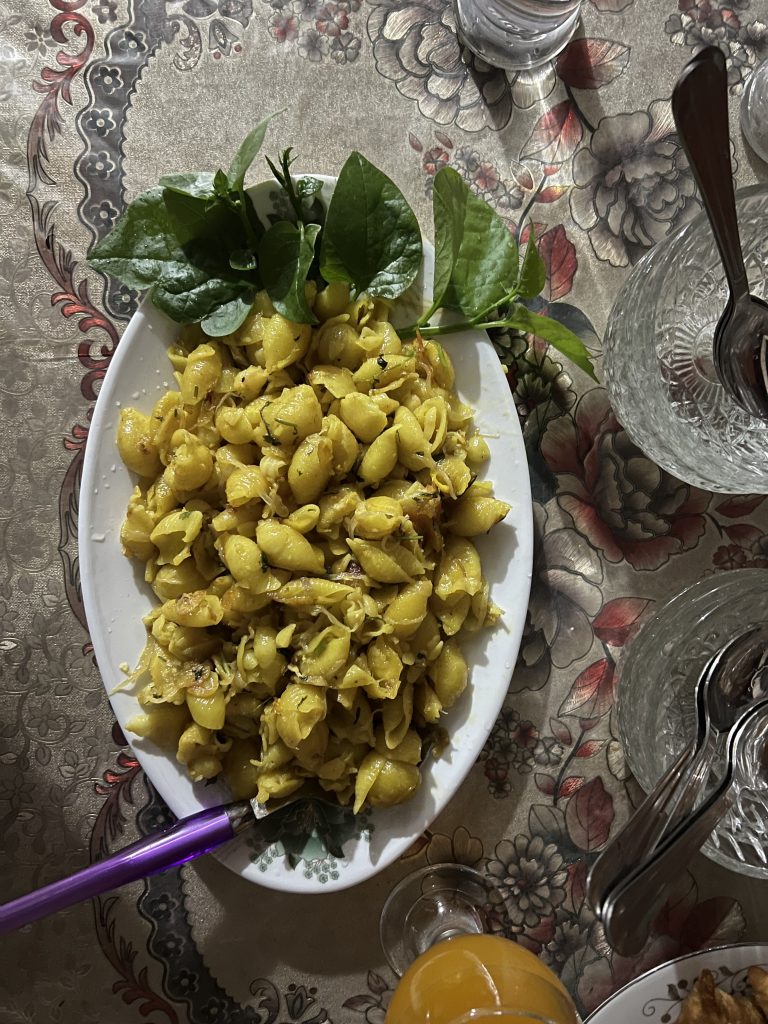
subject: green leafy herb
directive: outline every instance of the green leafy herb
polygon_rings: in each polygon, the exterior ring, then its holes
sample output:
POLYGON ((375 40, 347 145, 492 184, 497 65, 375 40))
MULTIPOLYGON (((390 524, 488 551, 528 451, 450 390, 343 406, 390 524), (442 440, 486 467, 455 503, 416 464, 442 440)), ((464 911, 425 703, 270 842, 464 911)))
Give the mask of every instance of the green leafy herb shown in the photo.
POLYGON ((194 241, 207 240, 211 246, 221 251, 219 256, 223 261, 228 262, 228 246, 224 240, 243 235, 243 230, 237 211, 230 206, 223 203, 214 201, 210 195, 199 194, 173 189, 165 188, 163 192, 163 200, 177 240, 182 246, 194 241))
POLYGON ((317 322, 306 301, 305 288, 308 271, 313 259, 315 242, 321 226, 314 224, 306 226, 300 222, 298 226, 286 221, 281 221, 274 224, 266 233, 260 243, 258 255, 264 285, 278 312, 291 321, 302 323, 313 323, 317 322))
POLYGON ((192 172, 165 176, 160 179, 159 184, 162 188, 176 191, 184 194, 209 198, 214 195, 214 175, 210 172, 192 172))
POLYGON ((220 337, 228 335, 235 331, 243 324, 251 309, 255 297, 252 289, 246 289, 235 298, 219 306, 210 314, 201 321, 202 328, 206 334, 212 337, 220 337))
POLYGON ((559 320, 532 312, 521 301, 539 296, 546 279, 546 268, 536 247, 533 224, 523 259, 520 264, 517 245, 506 224, 483 200, 473 194, 455 170, 446 166, 435 175, 433 204, 435 229, 435 269, 432 305, 416 324, 401 331, 405 337, 418 332, 427 337, 473 329, 509 328, 540 336, 595 379, 595 372, 583 341, 559 320), (461 312, 467 319, 433 326, 430 321, 441 307, 461 312))
POLYGON ((353 152, 342 167, 327 213, 321 246, 320 271, 325 280, 342 280, 351 283, 358 292, 366 291, 374 295, 393 299, 405 292, 415 279, 423 258, 421 234, 415 215, 397 186, 384 174, 357 152, 353 152))
POLYGON ((235 270, 246 271, 250 271, 256 269, 257 265, 257 261, 255 253, 247 249, 237 249, 230 253, 229 260, 230 267, 235 270))
MULTIPOLYGON (((289 148, 267 163, 290 204, 291 216, 264 228, 245 189, 245 176, 263 145, 271 116, 251 130, 226 171, 200 171, 164 176, 156 187, 138 195, 91 254, 91 265, 137 289, 148 288, 154 304, 179 323, 199 323, 206 334, 218 338, 235 332, 247 318, 258 289, 265 289, 278 312, 294 323, 317 322, 306 298, 306 281, 314 280, 320 288, 331 282, 347 282, 354 292, 393 299, 403 294, 415 280, 423 261, 422 239, 415 214, 394 182, 358 152, 353 152, 343 166, 326 210, 322 196, 323 182, 316 177, 292 177, 293 151, 289 148)), ((542 337, 594 378, 594 370, 583 341, 557 318, 556 303, 547 317, 529 308, 544 286, 547 270, 537 249, 533 225, 521 261, 516 240, 507 223, 469 187, 455 170, 445 166, 435 177, 433 195, 435 262, 432 304, 416 323, 399 331, 406 340, 420 332, 425 338, 465 330, 507 328, 542 337), (432 323, 439 309, 451 310, 465 319, 432 323)))
POLYGON ((447 308, 458 310, 470 318, 494 308, 513 290, 518 274, 518 252, 515 240, 506 223, 487 203, 473 193, 453 168, 445 167, 436 174, 433 199, 435 227, 436 267, 435 300, 447 308))
POLYGON ((319 179, 311 177, 300 178, 296 182, 291 175, 290 168, 295 159, 292 155, 292 146, 281 153, 278 167, 267 156, 266 161, 276 179, 285 192, 293 210, 297 221, 305 224, 316 223, 321 224, 324 218, 324 209, 316 198, 322 188, 323 183, 319 179), (314 199, 310 204, 304 201, 314 199))
POLYGON ((144 289, 165 276, 172 277, 189 268, 190 262, 176 237, 173 224, 166 208, 162 188, 156 187, 138 195, 117 222, 111 232, 92 251, 90 261, 92 266, 119 279, 132 288, 144 289))
POLYGON ((520 330, 521 332, 538 336, 546 340, 589 375, 594 378, 594 369, 581 339, 563 324, 553 318, 535 313, 518 304, 508 315, 505 325, 520 330))
POLYGON ((323 184, 321 180, 310 176, 306 176, 299 179, 296 183, 296 190, 298 195, 302 198, 309 198, 315 195, 321 191, 323 184))
POLYGON ((261 148, 270 122, 278 114, 276 113, 266 118, 248 134, 239 148, 230 166, 227 177, 230 189, 234 191, 242 190, 247 172, 261 148))
POLYGON ((546 267, 536 247, 535 240, 535 233, 533 223, 531 223, 529 239, 521 266, 517 288, 518 294, 521 298, 534 298, 540 294, 546 281, 546 267))
POLYGON ((159 284, 152 289, 152 298, 155 305, 178 323, 214 322, 210 319, 221 307, 246 294, 246 289, 240 281, 208 276, 205 271, 199 271, 196 276, 193 272, 186 278, 169 285, 159 284))

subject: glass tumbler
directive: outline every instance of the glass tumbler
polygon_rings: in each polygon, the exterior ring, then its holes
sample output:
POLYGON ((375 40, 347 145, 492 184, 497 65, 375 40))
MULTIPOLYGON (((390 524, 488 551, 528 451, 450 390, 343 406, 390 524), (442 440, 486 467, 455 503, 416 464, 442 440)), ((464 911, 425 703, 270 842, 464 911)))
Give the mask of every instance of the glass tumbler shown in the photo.
POLYGON ((453 0, 459 40, 489 65, 513 71, 532 69, 550 61, 564 48, 574 33, 578 22, 581 0, 453 0))
MULTIPOLYGON (((628 766, 647 793, 696 734, 695 683, 709 660, 724 645, 753 626, 768 623, 768 569, 738 569, 708 576, 677 595, 648 620, 628 647, 618 667, 619 678, 617 704, 619 733, 628 766)), ((703 847, 704 854, 726 867, 745 875, 768 879, 768 849, 764 840, 768 829, 768 749, 765 724, 768 718, 756 723, 744 757, 738 767, 734 802, 703 847)), ((718 747, 724 754, 725 742, 718 747)))
MULTIPOLYGON (((603 343, 603 373, 611 404, 630 438, 656 463, 684 481, 707 490, 731 493, 768 493, 768 423, 742 409, 722 386, 715 370, 712 352, 715 327, 729 297, 725 276, 706 215, 702 213, 641 257, 619 293, 610 314, 603 343)), ((750 290, 756 296, 768 300, 768 189, 762 184, 737 191, 736 206, 750 290)))

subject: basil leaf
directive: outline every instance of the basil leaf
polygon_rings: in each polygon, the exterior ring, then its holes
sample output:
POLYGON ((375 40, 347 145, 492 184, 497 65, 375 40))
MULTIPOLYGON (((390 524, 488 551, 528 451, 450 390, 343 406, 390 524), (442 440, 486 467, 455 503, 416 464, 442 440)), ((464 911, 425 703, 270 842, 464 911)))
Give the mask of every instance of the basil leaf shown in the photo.
POLYGON ((237 280, 230 280, 210 275, 208 271, 198 268, 190 268, 197 271, 197 275, 190 273, 185 278, 172 281, 161 281, 153 287, 151 295, 153 303, 172 319, 180 323, 192 323, 202 321, 219 307, 241 296, 244 289, 244 282, 237 280))
POLYGON ((530 233, 521 267, 517 287, 517 294, 523 298, 534 298, 540 294, 546 281, 546 267, 539 253, 535 243, 534 225, 531 221, 530 228, 530 233))
POLYGON ((224 199, 228 198, 231 189, 229 179, 223 170, 219 169, 216 172, 213 178, 213 187, 215 195, 224 199))
POLYGON ((245 175, 262 146, 269 123, 280 111, 265 119, 248 134, 239 148, 230 166, 227 176, 230 188, 234 191, 238 191, 243 188, 245 175))
POLYGON ((518 252, 514 237, 501 217, 483 200, 471 192, 454 168, 444 167, 435 176, 433 193, 436 259, 434 294, 435 303, 439 299, 445 307, 458 310, 470 317, 492 308, 503 300, 513 288, 518 276, 518 252))
POLYGON ((325 232, 323 232, 321 239, 320 262, 320 272, 323 279, 328 283, 336 282, 351 283, 350 277, 343 263, 335 251, 325 232))
POLYGON ((464 209, 466 194, 466 187, 456 170, 444 168, 436 175, 433 191, 433 211, 435 250, 435 265, 433 283, 433 308, 439 308, 449 286, 458 259, 464 228, 464 209))
POLYGON ((295 182, 295 186, 297 194, 302 199, 311 197, 320 192, 323 186, 323 182, 317 178, 311 177, 302 177, 295 182))
POLYGON ((236 249, 230 253, 229 260, 229 264, 232 269, 240 271, 248 271, 255 270, 257 266, 257 261, 256 256, 250 249, 236 249))
POLYGON ((221 337, 231 334, 241 326, 247 317, 252 307, 255 296, 253 290, 248 290, 232 300, 217 307, 201 321, 202 330, 210 337, 221 337))
POLYGON ((415 215, 397 186, 382 172, 357 152, 353 152, 342 167, 326 216, 319 269, 326 280, 343 280, 351 282, 357 290, 388 298, 395 298, 407 290, 417 275, 423 256, 421 235, 415 215))
POLYGON ((205 196, 212 198, 214 194, 214 175, 209 172, 188 172, 190 173, 175 174, 161 177, 158 184, 163 188, 195 196, 205 196))
POLYGON ((317 321, 307 303, 305 293, 305 285, 308 271, 313 259, 315 242, 320 229, 319 225, 313 224, 305 226, 301 223, 295 225, 286 221, 279 221, 267 230, 259 245, 258 258, 264 286, 277 311, 289 320, 299 323, 313 323, 317 321))
POLYGON ((178 241, 182 246, 193 240, 207 239, 214 250, 219 253, 219 261, 227 266, 228 260, 228 250, 232 245, 241 246, 245 244, 244 232, 240 218, 230 207, 210 196, 172 189, 165 189, 163 194, 164 202, 178 241))
MULTIPOLYGON (((599 338, 594 325, 582 310, 567 302, 555 301, 546 304, 547 315, 563 324, 587 344, 587 338, 595 347, 599 347, 599 338)), ((538 311, 531 301, 525 304, 534 310, 538 311)), ((542 308, 545 303, 541 300, 542 308)))
POLYGON ((112 230, 91 252, 89 262, 91 266, 117 278, 130 287, 141 290, 153 284, 165 275, 174 275, 189 268, 190 261, 178 241, 171 218, 165 205, 163 188, 155 187, 137 196, 120 217, 112 230))
POLYGON ((505 318, 506 325, 517 329, 525 333, 535 335, 545 340, 589 375, 593 380, 597 380, 593 365, 582 340, 563 324, 553 318, 534 313, 520 305, 515 305, 505 318))

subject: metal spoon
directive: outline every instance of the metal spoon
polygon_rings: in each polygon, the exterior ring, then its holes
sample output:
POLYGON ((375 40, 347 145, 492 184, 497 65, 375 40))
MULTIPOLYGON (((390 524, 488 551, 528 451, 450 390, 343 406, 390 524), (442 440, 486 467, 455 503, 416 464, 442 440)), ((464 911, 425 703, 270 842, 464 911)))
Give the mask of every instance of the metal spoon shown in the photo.
POLYGON ((691 812, 708 779, 719 747, 719 740, 737 724, 747 708, 758 701, 768 698, 763 672, 768 656, 768 625, 760 625, 737 637, 724 647, 713 671, 702 679, 696 693, 697 729, 694 751, 679 790, 673 817, 678 821, 691 812))
POLYGON ((752 415, 768 420, 768 304, 750 293, 739 236, 730 157, 727 80, 724 54, 716 47, 707 47, 694 56, 684 68, 673 90, 672 109, 679 137, 694 175, 725 271, 730 294, 726 307, 715 329, 713 345, 713 361, 720 381, 736 402, 752 415))
POLYGON ((696 683, 695 698, 697 733, 621 830, 603 850, 591 868, 587 883, 587 896, 600 917, 605 901, 627 875, 650 857, 665 833, 692 810, 709 776, 718 747, 718 738, 730 730, 751 703, 768 695, 762 689, 762 669, 768 656, 768 624, 752 628, 732 639, 710 658, 696 683))
POLYGON ((649 934, 650 926, 670 887, 705 842, 735 798, 734 785, 738 776, 737 768, 743 756, 757 742, 764 750, 768 731, 768 700, 761 700, 747 709, 729 733, 726 766, 718 785, 696 811, 685 819, 665 838, 649 861, 639 867, 607 896, 601 917, 607 942, 622 956, 634 956, 643 948, 649 934))

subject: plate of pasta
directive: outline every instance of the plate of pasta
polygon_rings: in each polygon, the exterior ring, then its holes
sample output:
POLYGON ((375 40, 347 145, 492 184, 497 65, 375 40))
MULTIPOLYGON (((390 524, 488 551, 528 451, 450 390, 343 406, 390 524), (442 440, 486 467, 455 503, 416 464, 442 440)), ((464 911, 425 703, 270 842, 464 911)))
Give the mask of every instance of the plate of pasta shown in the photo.
MULTIPOLYGON (((148 778, 178 817, 235 799, 254 798, 268 806, 311 789, 355 813, 356 828, 334 855, 318 848, 296 867, 280 844, 258 849, 241 837, 216 855, 241 876, 267 887, 305 893, 344 888, 369 878, 399 857, 445 807, 475 763, 507 693, 524 626, 532 565, 531 499, 526 456, 516 411, 502 367, 486 333, 462 331, 440 339, 400 338, 397 327, 427 306, 435 252, 425 241, 423 266, 409 292, 394 303, 356 294, 341 282, 307 289, 315 324, 289 322, 261 292, 241 328, 226 337, 207 337, 196 324, 182 329, 145 299, 128 325, 102 384, 89 433, 81 484, 79 552, 84 604, 97 662, 114 712, 148 778)), ((267 224, 280 201, 272 184, 249 189, 258 216, 267 224)), ((336 179, 316 176, 327 199, 336 179)))

